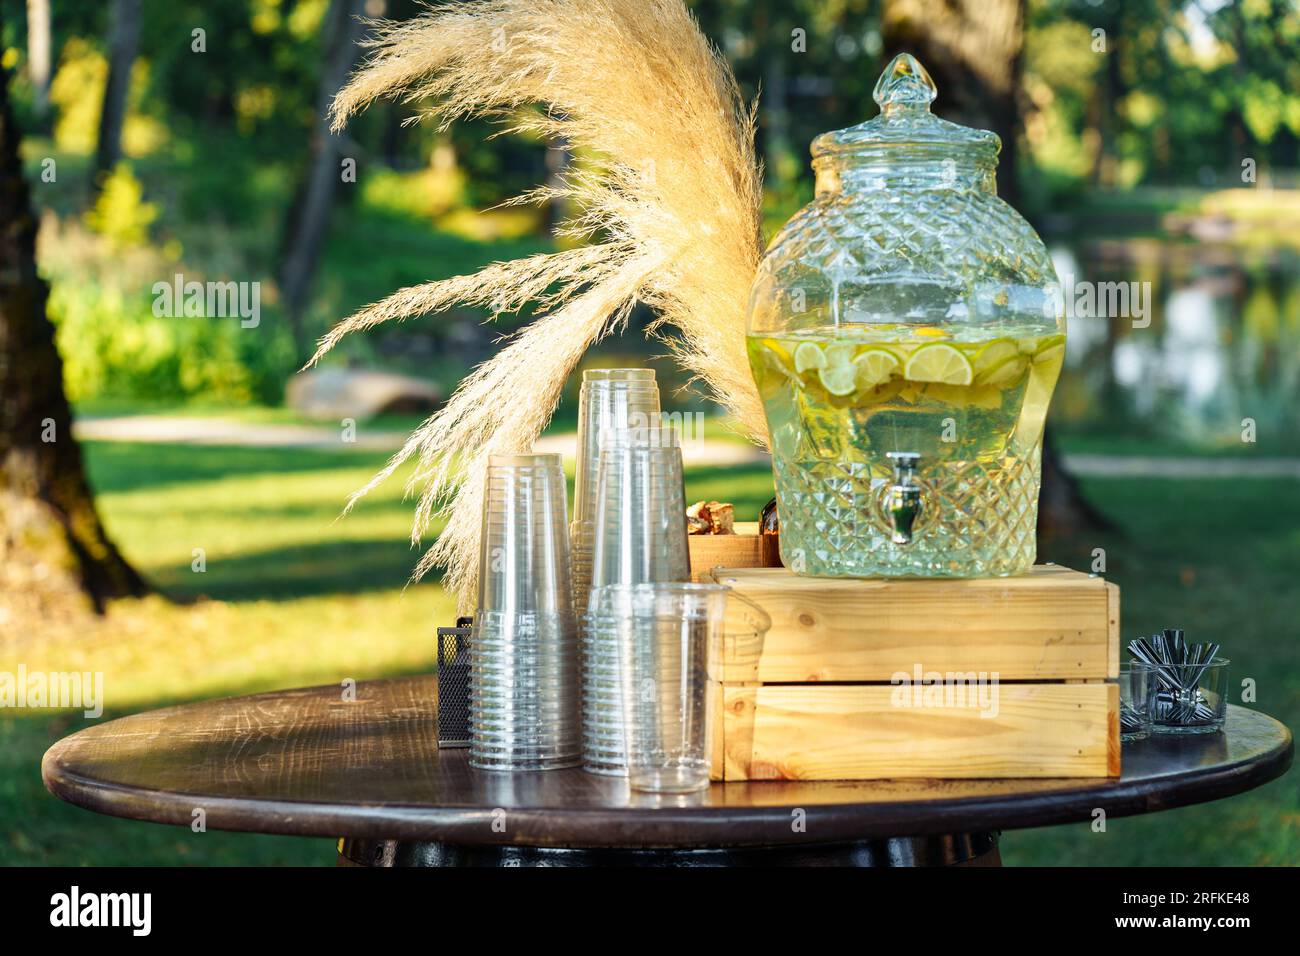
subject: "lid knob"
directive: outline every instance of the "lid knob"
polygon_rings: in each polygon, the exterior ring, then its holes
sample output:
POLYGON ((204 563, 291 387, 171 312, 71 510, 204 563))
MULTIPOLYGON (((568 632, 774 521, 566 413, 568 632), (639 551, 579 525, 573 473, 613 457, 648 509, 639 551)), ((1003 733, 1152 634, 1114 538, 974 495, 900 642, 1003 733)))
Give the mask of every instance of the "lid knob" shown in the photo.
POLYGON ((909 53, 900 53, 893 59, 882 73, 874 89, 873 98, 883 113, 888 114, 899 108, 911 110, 924 109, 928 111, 929 105, 937 96, 937 88, 925 68, 909 53))

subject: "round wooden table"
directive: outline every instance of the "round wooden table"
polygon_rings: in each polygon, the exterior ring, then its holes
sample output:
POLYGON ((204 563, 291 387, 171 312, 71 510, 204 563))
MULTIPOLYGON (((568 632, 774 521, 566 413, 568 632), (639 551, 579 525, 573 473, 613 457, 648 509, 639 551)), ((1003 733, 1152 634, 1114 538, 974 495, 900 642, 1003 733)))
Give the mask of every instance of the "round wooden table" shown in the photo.
POLYGON ((631 793, 625 781, 572 770, 532 773, 485 772, 468 767, 466 750, 437 749, 435 677, 417 677, 358 684, 352 701, 336 686, 290 690, 161 709, 105 722, 58 741, 45 755, 42 770, 47 789, 64 800, 97 812, 188 827, 201 810, 210 829, 340 837, 340 862, 367 865, 578 865, 613 863, 656 865, 846 864, 855 865, 996 864, 999 830, 1090 820, 1099 808, 1111 817, 1158 811, 1238 794, 1282 775, 1292 763, 1293 743, 1288 728, 1265 714, 1230 706, 1225 733, 1191 737, 1159 736, 1125 747, 1120 779, 936 780, 726 783, 685 798, 631 793))

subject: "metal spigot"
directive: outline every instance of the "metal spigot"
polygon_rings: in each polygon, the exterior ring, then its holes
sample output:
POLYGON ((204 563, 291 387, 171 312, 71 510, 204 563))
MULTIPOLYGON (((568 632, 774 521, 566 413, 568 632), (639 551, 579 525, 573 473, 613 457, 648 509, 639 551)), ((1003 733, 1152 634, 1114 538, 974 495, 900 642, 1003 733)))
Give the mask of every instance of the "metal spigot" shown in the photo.
POLYGON ((917 482, 915 472, 921 456, 914 452, 887 452, 886 457, 893 462, 894 474, 893 484, 889 486, 886 501, 886 511, 892 530, 892 541, 896 544, 908 544, 912 539, 913 528, 922 511, 922 488, 917 482))

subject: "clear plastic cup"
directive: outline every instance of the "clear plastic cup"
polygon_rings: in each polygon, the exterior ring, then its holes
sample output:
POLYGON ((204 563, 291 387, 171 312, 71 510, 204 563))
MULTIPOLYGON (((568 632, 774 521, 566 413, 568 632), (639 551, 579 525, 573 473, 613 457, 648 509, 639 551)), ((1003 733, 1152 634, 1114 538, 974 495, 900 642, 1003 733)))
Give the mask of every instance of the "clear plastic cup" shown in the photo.
POLYGON ((581 709, 580 648, 572 603, 565 479, 560 455, 508 455, 489 458, 481 544, 478 605, 470 638, 470 765, 483 770, 547 770, 578 765, 581 757, 581 709))
POLYGON ((686 580, 690 574, 681 453, 676 432, 668 426, 617 430, 607 434, 602 448, 600 464, 600 492, 593 531, 592 588, 610 584, 686 580))
POLYGON ((623 369, 593 369, 584 371, 579 398, 577 467, 575 473, 574 523, 594 521, 596 509, 600 443, 602 434, 607 430, 649 425, 659 421, 661 410, 659 393, 653 369, 641 368, 623 369))
POLYGON ((569 528, 569 553, 572 563, 573 609, 577 615, 578 632, 582 633, 582 619, 591 589, 591 560, 595 546, 595 511, 597 507, 602 437, 613 429, 643 427, 660 422, 659 387, 655 381, 654 368, 591 368, 582 373, 582 384, 578 397, 577 426, 577 465, 573 474, 573 521, 569 528))
MULTIPOLYGON (((610 584, 684 581, 690 576, 680 444, 672 428, 657 424, 609 430, 602 436, 596 516, 590 530, 593 540, 590 584, 593 589, 610 584)), ((611 632, 593 633, 585 617, 582 630, 584 722, 601 721, 613 728, 613 739, 597 748, 588 740, 584 746, 584 768, 595 773, 624 775, 627 769, 622 748, 619 656, 611 632)))
POLYGON ((535 455, 492 456, 489 461, 481 542, 478 603, 480 611, 555 614, 573 609, 568 549, 567 492, 560 455, 535 455))
POLYGON ((653 370, 644 368, 619 369, 593 369, 584 371, 579 397, 577 458, 575 471, 573 520, 570 529, 570 541, 574 607, 579 616, 579 631, 582 627, 581 615, 585 609, 592 580, 591 568, 595 537, 594 527, 598 497, 599 458, 601 438, 611 430, 656 424, 661 420, 660 397, 653 370))
POLYGON ((583 736, 585 769, 595 761, 628 769, 633 788, 661 792, 688 792, 707 785, 710 758, 711 721, 722 680, 755 680, 771 619, 759 606, 722 584, 665 583, 606 586, 593 591, 588 623, 591 638, 614 649, 620 661, 611 678, 617 693, 610 694, 611 669, 592 672, 601 680, 593 692, 591 681, 584 685, 583 736))
POLYGON ((723 624, 729 588, 718 584, 655 583, 605 586, 592 591, 590 632, 612 640, 618 649, 621 669, 620 690, 624 744, 630 787, 653 792, 690 792, 708 786, 710 769, 712 709, 710 702, 714 661, 721 655, 723 624))

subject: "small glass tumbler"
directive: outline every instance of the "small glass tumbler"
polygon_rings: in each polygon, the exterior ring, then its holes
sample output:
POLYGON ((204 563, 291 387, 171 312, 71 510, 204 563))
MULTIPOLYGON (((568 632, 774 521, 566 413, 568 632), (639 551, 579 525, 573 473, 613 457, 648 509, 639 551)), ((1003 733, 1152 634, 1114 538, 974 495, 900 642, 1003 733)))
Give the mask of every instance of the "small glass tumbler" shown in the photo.
POLYGON ((593 590, 591 624, 593 631, 614 640, 619 661, 622 721, 629 786, 634 790, 661 793, 689 793, 709 786, 713 708, 710 704, 710 689, 721 647, 728 588, 717 584, 655 583, 601 587, 593 590))
POLYGON ((1156 675, 1158 684, 1155 700, 1153 729, 1156 734, 1207 734, 1222 730, 1226 716, 1229 670, 1230 660, 1216 656, 1208 663, 1193 665, 1171 665, 1159 668, 1156 675))
POLYGON ((1155 669, 1150 665, 1139 662, 1128 662, 1120 665, 1118 676, 1120 715, 1119 713, 1120 736, 1121 742, 1131 742, 1145 739, 1150 736, 1153 727, 1156 691, 1155 669))

